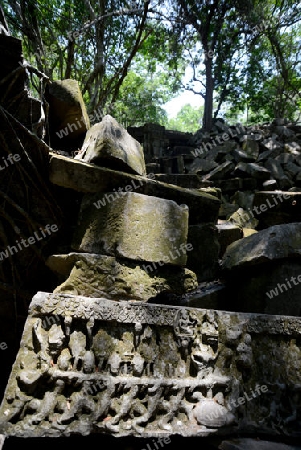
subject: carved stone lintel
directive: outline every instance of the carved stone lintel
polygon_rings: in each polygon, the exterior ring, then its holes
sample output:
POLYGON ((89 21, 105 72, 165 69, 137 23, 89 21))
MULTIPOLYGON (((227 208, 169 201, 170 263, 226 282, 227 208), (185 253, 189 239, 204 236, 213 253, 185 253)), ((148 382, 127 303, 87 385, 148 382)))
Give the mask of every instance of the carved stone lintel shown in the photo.
POLYGON ((48 436, 68 436, 72 434, 109 433, 119 436, 130 435, 144 437, 177 435, 188 436, 207 436, 213 433, 220 435, 241 432, 300 435, 301 361, 300 337, 301 333, 301 318, 240 313, 167 306, 125 301, 116 302, 105 299, 39 292, 32 300, 20 347, 0 409, 0 432, 7 436, 31 437, 48 436))

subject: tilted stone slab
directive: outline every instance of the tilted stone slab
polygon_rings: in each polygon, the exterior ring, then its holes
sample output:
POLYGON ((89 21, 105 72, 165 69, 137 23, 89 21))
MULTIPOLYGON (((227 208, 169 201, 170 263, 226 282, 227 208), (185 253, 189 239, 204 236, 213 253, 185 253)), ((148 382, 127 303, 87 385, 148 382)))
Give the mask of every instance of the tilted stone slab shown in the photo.
POLYGON ((254 196, 252 207, 252 212, 259 221, 260 228, 266 228, 270 226, 301 221, 301 192, 277 191, 270 190, 268 191, 257 191, 254 196))
POLYGON ((52 255, 47 259, 46 264, 58 277, 61 281, 54 291, 56 293, 66 293, 76 295, 80 294, 89 297, 101 296, 113 300, 131 300, 148 301, 154 298, 159 294, 164 294, 180 296, 191 290, 196 288, 198 284, 196 274, 187 268, 155 263, 142 263, 126 260, 119 260, 111 256, 102 255, 87 253, 71 253, 63 255, 52 255))
POLYGON ((189 224, 207 223, 210 222, 216 223, 218 218, 218 214, 221 201, 213 195, 194 189, 183 188, 170 184, 157 181, 151 178, 151 174, 146 177, 128 174, 128 173, 98 166, 71 158, 56 154, 51 151, 50 156, 49 176, 50 180, 53 184, 79 192, 88 193, 98 193, 100 199, 102 194, 113 190, 130 192, 131 191, 147 195, 159 197, 174 201, 179 204, 186 204, 189 208, 189 224))
POLYGON ((77 251, 110 255, 140 261, 162 262, 174 265, 185 265, 187 260, 186 248, 188 229, 188 207, 184 205, 179 206, 176 202, 151 196, 131 192, 125 193, 112 192, 104 194, 100 200, 97 196, 83 198, 80 211, 79 218, 72 243, 72 249, 77 251), (94 205, 98 202, 99 209, 94 205))
POLYGON ((47 85, 46 97, 49 104, 49 121, 51 142, 57 146, 54 148, 63 148, 65 144, 65 141, 72 141, 79 137, 84 138, 85 134, 90 127, 90 122, 89 118, 79 85, 78 81, 71 79, 53 81, 47 85))
POLYGON ((105 115, 101 122, 94 124, 87 133, 80 152, 75 158, 93 163, 116 168, 132 173, 140 175, 146 175, 146 169, 142 145, 128 133, 126 129, 121 126, 111 115, 105 115))
POLYGON ((301 255, 301 222, 275 225, 259 231, 243 239, 238 240, 230 244, 227 248, 222 259, 221 267, 225 272, 240 268, 244 268, 264 263, 269 263, 273 261, 289 258, 296 258, 300 259, 301 255))
POLYGON ((285 316, 272 316, 140 303, 118 302, 103 299, 38 292, 32 300, 19 349, 0 408, 0 432, 6 436, 31 437, 54 437, 103 433, 121 436, 151 437, 228 435, 242 433, 259 435, 300 437, 301 355, 301 318, 285 316))

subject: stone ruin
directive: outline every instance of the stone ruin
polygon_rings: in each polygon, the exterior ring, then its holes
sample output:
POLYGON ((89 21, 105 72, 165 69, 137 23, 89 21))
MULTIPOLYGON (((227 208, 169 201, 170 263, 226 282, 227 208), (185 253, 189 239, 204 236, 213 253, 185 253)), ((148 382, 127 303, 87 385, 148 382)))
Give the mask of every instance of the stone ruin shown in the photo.
POLYGON ((297 343, 300 339, 301 318, 248 314, 160 305, 131 301, 115 301, 78 295, 46 293, 39 292, 33 297, 18 353, 0 410, 2 431, 9 436, 32 437, 58 437, 72 434, 111 433, 118 436, 163 437, 175 435, 204 437, 212 434, 225 435, 235 432, 265 432, 271 435, 283 434, 298 437, 300 433, 298 414, 300 406, 300 349, 297 343), (271 352, 275 357, 268 362, 268 356, 271 352))
MULTIPOLYGON (((41 223, 40 236, 53 224, 59 227, 59 234, 49 235, 52 244, 42 248, 35 242, 44 258, 38 258, 36 280, 28 285, 33 293, 27 306, 25 302, 21 336, 6 380, 0 410, 0 432, 5 437, 4 448, 14 438, 60 438, 76 436, 113 436, 118 438, 167 439, 172 437, 197 438, 197 445, 219 445, 211 448, 249 449, 253 438, 258 448, 284 448, 281 442, 300 443, 301 329, 300 323, 301 240, 299 216, 300 130, 298 125, 280 121, 259 128, 247 127, 226 142, 226 134, 235 134, 223 121, 217 122, 211 136, 198 131, 194 136, 179 134, 178 145, 160 152, 160 143, 177 139, 176 134, 160 129, 158 143, 152 147, 145 145, 157 126, 146 126, 147 136, 124 129, 110 114, 91 124, 77 82, 73 80, 50 81, 23 60, 20 42, 8 35, 0 34, 1 49, 11 44, 1 78, 2 142, 10 142, 9 150, 3 143, 1 153, 21 154, 22 167, 18 160, 11 170, 17 182, 21 184, 24 176, 31 175, 28 195, 33 206, 31 217, 27 214, 28 200, 20 189, 5 197, 7 178, 2 182, 1 195, 28 221, 41 223), (42 80, 43 96, 37 100, 28 93, 29 70, 42 80), (34 189, 38 184, 44 196, 39 197, 34 189), (234 444, 237 436, 245 438, 244 443, 234 444), (16 126, 13 132, 8 119, 16 126)), ((25 271, 29 248, 20 248, 24 231, 19 219, 20 231, 5 241, 2 234, 2 282, 9 284, 7 267, 16 246, 20 259, 15 263, 18 270, 25 271)), ((19 293, 6 291, 4 305, 22 301, 19 293)), ((10 320, 5 318, 8 308, 1 311, 2 329, 9 333, 10 320)), ((27 242, 38 234, 27 232, 27 242)))

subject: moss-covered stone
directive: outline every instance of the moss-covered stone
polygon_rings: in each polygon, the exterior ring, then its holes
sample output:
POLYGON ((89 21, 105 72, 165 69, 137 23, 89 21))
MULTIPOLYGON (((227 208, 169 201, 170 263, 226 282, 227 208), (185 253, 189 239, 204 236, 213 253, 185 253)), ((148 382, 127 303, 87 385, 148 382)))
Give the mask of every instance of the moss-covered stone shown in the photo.
POLYGON ((108 166, 113 168, 140 175, 146 175, 146 169, 143 150, 139 142, 135 139, 110 115, 103 116, 102 121, 93 125, 87 133, 80 152, 75 158, 88 162, 100 165, 108 166))
POLYGON ((104 194, 101 198, 85 197, 82 202, 78 225, 76 229, 72 245, 72 249, 76 251, 95 253, 121 257, 139 261, 162 262, 174 265, 185 265, 187 260, 186 248, 188 228, 188 207, 184 205, 179 206, 173 201, 131 192, 126 193, 112 192, 104 194))
POLYGON ((117 300, 135 300, 146 301, 163 293, 181 295, 197 287, 197 279, 195 274, 191 270, 168 265, 161 266, 155 263, 151 264, 139 264, 129 261, 120 261, 113 257, 102 255, 82 253, 72 253, 68 255, 54 255, 49 257, 47 261, 47 266, 58 275, 59 280, 66 279, 53 291, 57 293, 65 293, 93 297, 97 296, 117 300))

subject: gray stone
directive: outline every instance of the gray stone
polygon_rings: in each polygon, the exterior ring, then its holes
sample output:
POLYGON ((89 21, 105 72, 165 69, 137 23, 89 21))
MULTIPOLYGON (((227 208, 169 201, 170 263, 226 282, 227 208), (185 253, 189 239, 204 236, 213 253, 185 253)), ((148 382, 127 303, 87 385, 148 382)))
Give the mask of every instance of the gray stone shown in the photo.
POLYGON ((279 191, 273 191, 257 191, 255 194, 252 208, 252 212, 258 221, 259 221, 258 228, 263 229, 271 226, 300 221, 301 219, 301 213, 300 204, 301 198, 299 192, 279 191))
POLYGON ((187 252, 187 260, 186 267, 196 273, 198 282, 207 281, 217 278, 218 268, 218 259, 220 247, 218 239, 218 232, 217 227, 213 224, 208 223, 208 224, 193 225, 188 227, 188 233, 187 242, 189 242, 193 248, 190 252, 187 252))
MULTIPOLYGON (((264 162, 270 157, 273 155, 274 151, 272 150, 264 150, 266 151, 262 151, 259 156, 257 160, 257 163, 264 162)), ((277 157, 276 158, 277 160, 277 157)))
POLYGON ((280 178, 278 182, 279 184, 279 188, 282 190, 287 190, 294 186, 294 182, 292 181, 291 176, 288 176, 286 172, 285 174, 281 179, 280 178))
POLYGON ((184 294, 197 287, 197 277, 192 271, 186 268, 179 267, 158 263, 139 263, 126 260, 122 260, 109 256, 87 253, 71 253, 64 255, 53 255, 47 258, 46 264, 57 277, 59 285, 54 290, 55 293, 71 294, 76 295, 83 295, 87 297, 101 297, 113 300, 132 300, 147 301, 163 294, 173 294, 179 296, 184 294))
POLYGON ((139 142, 135 139, 110 115, 103 116, 102 121, 92 126, 86 134, 84 142, 80 151, 75 158, 87 162, 112 168, 121 170, 142 176, 146 174, 146 169, 143 150, 139 142))
POLYGON ((218 448, 221 450, 301 450, 301 446, 292 445, 274 441, 270 441, 265 439, 247 438, 238 438, 236 439, 226 440, 221 442, 220 446, 218 448))
POLYGON ((263 151, 269 150, 273 150, 273 152, 274 156, 278 156, 281 152, 282 153, 283 148, 283 144, 276 140, 275 137, 269 137, 260 143, 260 147, 262 150, 263 151))
POLYGON ((231 202, 235 203, 241 207, 242 208, 246 210, 252 207, 253 202, 255 193, 252 191, 243 190, 245 191, 236 191, 234 195, 230 198, 231 202))
POLYGON ((68 142, 77 141, 78 138, 84 139, 85 134, 90 127, 90 121, 82 95, 80 90, 78 81, 70 79, 53 81, 47 85, 46 97, 49 104, 49 119, 50 137, 53 148, 64 148, 66 140, 68 142))
POLYGON ((5 436, 4 435, 0 435, 0 450, 2 450, 3 446, 4 446, 5 436))
POLYGON ((300 317, 301 313, 301 259, 293 258, 287 259, 277 259, 267 262, 258 263, 256 266, 245 266, 224 274, 223 279, 226 286, 226 291, 228 299, 227 304, 227 309, 243 312, 258 313, 274 315, 296 316, 300 317))
POLYGON ((281 164, 277 160, 273 158, 270 158, 265 162, 264 166, 271 174, 271 175, 274 179, 279 180, 284 177, 284 172, 281 164))
POLYGON ((203 174, 209 172, 217 167, 218 165, 214 160, 208 159, 202 158, 204 159, 199 158, 195 158, 195 159, 189 166, 189 173, 195 174, 200 173, 198 174, 203 174))
POLYGON ((228 221, 234 224, 235 224, 241 228, 254 228, 254 230, 257 226, 259 221, 256 219, 250 210, 245 210, 242 208, 238 208, 235 212, 228 217, 228 221))
POLYGON ((227 178, 227 176, 231 174, 235 167, 234 163, 230 161, 226 161, 211 171, 201 179, 208 180, 213 180, 211 181, 220 180, 226 178, 227 178))
POLYGON ((188 227, 188 207, 184 205, 179 205, 173 201, 131 192, 111 192, 101 196, 95 195, 87 195, 83 197, 77 226, 73 238, 71 246, 74 251, 95 253, 109 255, 139 261, 162 262, 174 265, 185 265, 187 260, 186 250, 188 227))
POLYGON ((238 268, 247 267, 286 258, 301 258, 301 223, 289 223, 272 226, 248 237, 232 243, 227 249, 223 257, 222 264, 222 268, 226 271, 238 268))
POLYGON ((196 289, 191 290, 182 296, 180 305, 184 307, 192 307, 206 309, 211 309, 226 310, 227 308, 225 296, 226 292, 226 285, 218 280, 208 281, 199 283, 196 289))
POLYGON ((221 259, 225 252, 227 247, 232 243, 242 238, 243 234, 242 227, 228 221, 218 221, 220 222, 216 225, 218 232, 218 238, 220 246, 219 257, 221 259))
POLYGON ((257 161, 255 160, 259 158, 254 158, 254 157, 238 148, 233 150, 233 156, 236 162, 252 162, 257 161))
POLYGON ((247 135, 247 139, 242 143, 242 149, 247 155, 249 157, 255 162, 257 159, 259 155, 259 146, 257 142, 248 136, 247 135))
POLYGON ((133 436, 141 438, 178 436, 189 437, 210 437, 248 434, 298 437, 300 433, 300 422, 297 414, 300 406, 301 366, 301 318, 233 312, 132 302, 114 301, 98 298, 39 292, 32 299, 19 348, 0 407, 0 432, 7 437, 66 437, 73 435, 111 434, 117 437, 133 436), (53 328, 60 329, 62 339, 50 350, 49 341, 53 328))
POLYGON ((239 209, 239 206, 235 204, 230 203, 224 200, 223 201, 220 207, 219 214, 219 220, 226 220, 234 213, 239 209))
POLYGON ((202 183, 197 175, 198 174, 177 174, 159 173, 161 174, 157 174, 152 178, 155 180, 160 182, 174 185, 179 187, 191 189, 199 189, 202 183))
POLYGON ((285 163, 284 164, 284 170, 289 172, 290 174, 294 176, 298 174, 301 170, 300 166, 290 161, 291 162, 285 163))
POLYGON ((284 151, 287 153, 295 156, 298 157, 300 156, 301 148, 300 144, 296 142, 291 142, 284 144, 284 151))
POLYGON ((101 167, 63 156, 52 153, 50 158, 49 177, 51 182, 56 185, 79 192, 90 193, 98 193, 99 199, 103 193, 113 191, 131 190, 142 194, 153 196, 175 201, 179 204, 186 204, 189 208, 189 224, 194 224, 210 222, 216 222, 218 217, 218 212, 221 201, 214 196, 204 192, 194 189, 188 189, 153 180, 150 176, 146 177, 128 174, 123 172, 101 167))
POLYGON ((273 129, 278 136, 283 139, 288 139, 293 137, 294 135, 295 137, 295 133, 287 127, 285 126, 277 126, 273 127, 273 129))
POLYGON ((277 181, 274 179, 269 179, 271 180, 267 180, 262 183, 262 189, 263 191, 267 191, 276 190, 278 186, 279 188, 277 181))
POLYGON ((276 159, 276 160, 282 164, 285 164, 290 163, 295 161, 295 156, 289 153, 282 153, 274 159, 276 159))
POLYGON ((234 170, 234 175, 237 176, 250 176, 256 179, 264 181, 270 178, 270 172, 264 167, 256 163, 247 163, 241 162, 236 165, 236 166, 234 170))

